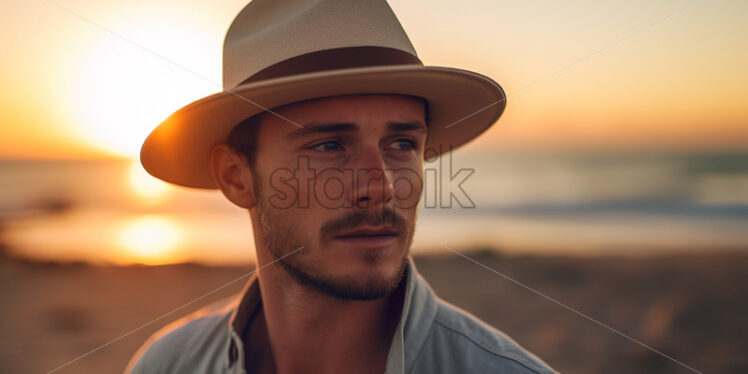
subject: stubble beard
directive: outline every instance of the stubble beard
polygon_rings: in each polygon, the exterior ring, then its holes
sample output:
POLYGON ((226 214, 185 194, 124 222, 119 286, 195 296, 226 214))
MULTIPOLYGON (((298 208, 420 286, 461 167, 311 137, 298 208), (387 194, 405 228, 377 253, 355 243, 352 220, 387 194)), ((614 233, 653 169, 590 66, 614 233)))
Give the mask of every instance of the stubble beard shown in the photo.
MULTIPOLYGON (((406 247, 398 267, 393 274, 385 277, 369 278, 363 284, 340 278, 328 273, 321 273, 310 270, 312 267, 304 263, 301 253, 289 254, 305 246, 303 240, 299 237, 300 229, 297 223, 285 219, 271 207, 257 194, 258 199, 257 208, 261 230, 266 246, 269 251, 291 277, 299 284, 336 298, 347 300, 373 300, 382 298, 390 294, 398 288, 404 276, 408 263, 407 255, 413 239, 415 228, 415 222, 408 222, 391 210, 383 210, 383 214, 375 221, 380 223, 384 220, 397 228, 403 238, 398 237, 398 242, 404 243, 406 247)), ((371 222, 371 217, 366 218, 360 214, 354 214, 324 225, 322 231, 331 231, 342 226, 350 226, 362 221, 371 222)), ((377 262, 382 256, 380 249, 362 252, 364 262, 372 264, 377 262)), ((324 247, 317 250, 325 251, 324 247)))

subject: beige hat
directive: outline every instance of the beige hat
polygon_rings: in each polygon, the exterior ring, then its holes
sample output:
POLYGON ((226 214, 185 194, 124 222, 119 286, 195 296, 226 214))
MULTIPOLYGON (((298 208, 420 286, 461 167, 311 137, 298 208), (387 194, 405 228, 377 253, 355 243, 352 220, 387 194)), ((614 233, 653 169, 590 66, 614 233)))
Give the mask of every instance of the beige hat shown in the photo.
POLYGON ((214 145, 227 140, 232 129, 241 121, 260 112, 287 104, 314 98, 352 94, 402 94, 424 98, 429 102, 430 120, 427 149, 446 151, 466 143, 488 129, 500 116, 506 105, 503 89, 490 78, 473 72, 452 68, 423 66, 405 32, 385 0, 254 0, 239 13, 229 28, 224 42, 223 65, 223 91, 196 101, 178 110, 161 123, 146 139, 141 150, 141 163, 150 174, 165 181, 189 187, 216 188, 210 169, 209 154, 214 145))

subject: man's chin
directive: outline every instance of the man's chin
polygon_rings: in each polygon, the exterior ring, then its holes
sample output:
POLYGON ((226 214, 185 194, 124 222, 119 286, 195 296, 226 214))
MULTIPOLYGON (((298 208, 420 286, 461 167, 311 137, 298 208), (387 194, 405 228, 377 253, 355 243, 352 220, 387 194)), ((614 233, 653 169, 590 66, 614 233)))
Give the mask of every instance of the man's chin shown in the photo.
POLYGON ((288 273, 300 284, 333 297, 346 300, 373 300, 386 297, 396 289, 402 280, 407 264, 407 258, 403 258, 399 263, 387 266, 383 264, 373 264, 367 261, 341 269, 335 269, 325 274, 312 274, 296 265, 282 260, 281 263, 288 273), (342 270, 344 274, 337 273, 342 270))

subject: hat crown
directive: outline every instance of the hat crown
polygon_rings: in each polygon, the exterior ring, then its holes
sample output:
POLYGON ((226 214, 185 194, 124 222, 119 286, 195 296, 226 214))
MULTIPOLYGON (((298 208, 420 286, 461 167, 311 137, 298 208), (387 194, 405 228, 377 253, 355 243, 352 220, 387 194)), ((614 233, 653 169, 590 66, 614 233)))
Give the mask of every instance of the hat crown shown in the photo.
POLYGON ((235 88, 256 74, 282 62, 311 53, 353 47, 378 47, 405 52, 417 59, 417 54, 407 35, 389 5, 383 0, 252 0, 236 17, 229 28, 224 42, 223 57, 223 90, 235 88))

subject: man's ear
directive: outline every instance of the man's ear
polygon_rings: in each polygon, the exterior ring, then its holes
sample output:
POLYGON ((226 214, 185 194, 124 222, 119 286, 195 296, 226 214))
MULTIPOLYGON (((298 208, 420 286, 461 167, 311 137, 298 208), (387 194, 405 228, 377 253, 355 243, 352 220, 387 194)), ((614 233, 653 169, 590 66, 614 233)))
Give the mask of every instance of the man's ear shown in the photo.
POLYGON ((227 198, 229 200, 237 206, 248 209, 253 208, 256 204, 256 197, 253 183, 255 182, 247 164, 236 152, 225 143, 215 145, 211 151, 210 160, 211 170, 215 182, 227 198))

